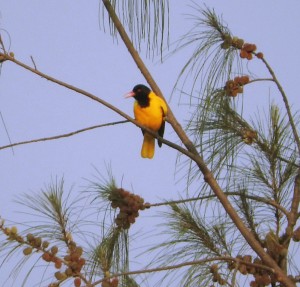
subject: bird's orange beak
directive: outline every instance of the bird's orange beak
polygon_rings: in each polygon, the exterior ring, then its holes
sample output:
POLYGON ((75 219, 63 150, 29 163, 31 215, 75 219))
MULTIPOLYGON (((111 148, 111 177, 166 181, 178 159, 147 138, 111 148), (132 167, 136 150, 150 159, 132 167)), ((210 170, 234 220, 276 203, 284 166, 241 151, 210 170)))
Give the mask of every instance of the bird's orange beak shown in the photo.
POLYGON ((135 93, 132 91, 126 94, 125 95, 124 97, 127 98, 135 96, 135 93))

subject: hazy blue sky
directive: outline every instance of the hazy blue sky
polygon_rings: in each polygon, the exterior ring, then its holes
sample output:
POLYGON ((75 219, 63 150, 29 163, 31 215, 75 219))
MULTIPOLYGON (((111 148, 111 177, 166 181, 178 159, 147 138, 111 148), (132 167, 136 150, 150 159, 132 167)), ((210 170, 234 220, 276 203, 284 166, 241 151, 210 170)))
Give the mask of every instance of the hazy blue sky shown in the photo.
MULTIPOLYGON (((4 40, 17 59, 32 66, 31 55, 38 69, 56 78, 83 89, 113 104, 132 116, 133 101, 122 96, 138 83, 145 83, 123 44, 114 42, 109 34, 99 28, 99 0, 86 1, 54 0, 49 1, 27 0, 0 0, 0 27, 9 33, 9 39, 5 31, 0 30, 4 40)), ((68 138, 16 147, 0 151, 0 215, 4 218, 18 221, 22 219, 22 215, 15 212, 21 208, 12 202, 19 194, 35 192, 42 188, 54 178, 64 176, 67 188, 73 187, 75 193, 87 185, 85 178, 92 179, 96 168, 105 174, 105 163, 110 163, 118 184, 137 193, 150 202, 156 202, 163 198, 176 199, 184 187, 184 181, 177 181, 184 173, 175 176, 176 151, 164 146, 160 149, 156 148, 154 160, 146 160, 139 157, 142 140, 141 132, 133 124, 127 124, 98 129, 68 138)), ((87 98, 45 80, 11 63, 4 63, 1 70, 0 81, 0 110, 4 118, 12 142, 16 142, 65 133, 93 125, 122 120, 120 116, 87 98)), ((264 0, 242 1, 194 1, 199 4, 205 3, 223 17, 233 34, 255 43, 274 69, 288 96, 295 109, 299 109, 299 89, 300 61, 299 52, 300 2, 295 0, 285 1, 264 0)), ((169 99, 171 91, 180 70, 188 56, 186 52, 182 52, 163 63, 146 59, 146 63, 167 99, 169 99)), ((174 42, 194 24, 183 15, 194 11, 189 7, 190 1, 174 1, 170 0, 170 42, 174 42)), ((246 98, 247 108, 256 110, 255 104, 266 103, 270 95, 276 97, 276 88, 271 84, 258 84, 246 98)), ((175 93, 169 103, 183 125, 193 110, 186 105, 178 105, 178 93, 175 93)), ((262 65, 252 62, 248 66, 260 76, 266 76, 267 72, 262 65)), ((10 144, 3 125, 0 121, 0 146, 10 144)), ((167 124, 165 138, 179 142, 167 124)), ((0 269, 0 287, 4 282, 6 269, 0 269)))

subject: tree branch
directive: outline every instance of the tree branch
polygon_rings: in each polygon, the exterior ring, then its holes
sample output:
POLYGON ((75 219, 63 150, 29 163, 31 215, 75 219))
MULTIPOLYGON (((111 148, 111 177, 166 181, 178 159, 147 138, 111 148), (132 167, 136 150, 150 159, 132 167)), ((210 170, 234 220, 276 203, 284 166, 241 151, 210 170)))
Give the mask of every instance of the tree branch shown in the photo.
MULTIPOLYGON (((109 277, 106 278, 106 279, 111 278, 118 277, 126 275, 133 275, 149 273, 165 271, 176 269, 188 266, 204 264, 209 262, 220 261, 235 262, 239 264, 243 264, 249 266, 255 267, 256 268, 265 270, 271 273, 274 273, 274 269, 268 267, 264 265, 253 263, 247 262, 240 259, 226 256, 219 256, 221 257, 216 257, 199 260, 192 261, 186 262, 180 264, 168 266, 159 267, 150 269, 145 269, 132 271, 113 274, 109 277)), ((91 286, 95 286, 101 283, 104 279, 101 279, 91 284, 91 286)))
MULTIPOLYGON (((275 269, 280 281, 288 287, 294 287, 295 285, 277 264, 269 254, 267 254, 255 237, 245 225, 233 207, 204 161, 202 157, 198 154, 197 150, 184 131, 169 107, 167 117, 169 122, 189 152, 193 155, 193 159, 199 168, 203 175, 205 180, 209 185, 220 201, 224 208, 248 243, 253 249, 267 265, 275 269)), ((102 0, 108 12, 110 17, 137 66, 149 84, 152 90, 159 96, 163 98, 161 91, 143 62, 138 53, 135 49, 131 41, 116 14, 109 0, 102 0)), ((300 149, 300 142, 299 144, 299 151, 300 149)))
MULTIPOLYGON (((104 5, 107 10, 109 15, 125 45, 137 66, 155 94, 164 99, 164 97, 159 87, 154 79, 136 50, 133 45, 123 26, 115 12, 114 9, 109 0, 102 0, 104 5)), ((191 152, 196 155, 198 154, 193 144, 187 136, 179 123, 176 119, 168 105, 168 109, 167 120, 172 126, 183 143, 187 148, 191 152)))
POLYGON ((299 156, 300 154, 300 140, 295 123, 294 122, 290 107, 287 96, 286 95, 283 88, 279 82, 275 74, 275 73, 264 57, 261 59, 267 68, 277 86, 278 89, 282 96, 283 102, 284 102, 287 113, 294 137, 294 139, 297 145, 299 156))
POLYGON ((291 220, 290 224, 294 226, 296 223, 298 217, 298 213, 300 198, 300 169, 298 169, 298 173, 296 177, 295 176, 294 186, 294 190, 293 197, 291 205, 291 220))
MULTIPOLYGON (((243 194, 244 197, 258 202, 261 202, 274 207, 274 208, 278 209, 289 218, 289 211, 287 210, 282 206, 273 200, 270 200, 263 197, 249 195, 245 195, 243 194)), ((196 197, 185 199, 169 201, 162 202, 158 203, 154 203, 149 205, 151 207, 163 206, 164 205, 177 204, 194 201, 209 199, 214 198, 216 197, 215 193, 210 195, 196 197)), ((242 195, 238 192, 225 192, 225 195, 230 196, 240 196, 242 195)))
POLYGON ((283 237, 284 241, 283 243, 287 248, 293 235, 293 230, 299 216, 298 209, 299 209, 300 195, 300 169, 298 169, 298 173, 295 178, 294 185, 294 189, 293 196, 291 204, 291 209, 288 218, 288 225, 286 228, 285 234, 283 237))
POLYGON ((7 54, 0 53, 0 56, 3 56, 5 60, 8 60, 39 76, 57 84, 66 88, 72 90, 89 98, 107 107, 134 124, 138 127, 146 131, 158 139, 165 144, 177 150, 190 158, 195 160, 195 155, 189 151, 178 145, 159 136, 159 135, 148 128, 142 125, 134 119, 129 116, 125 113, 111 104, 96 96, 86 91, 66 83, 37 70, 17 60, 13 57, 7 54))
POLYGON ((33 143, 44 141, 60 139, 61 138, 69 137, 80 133, 94 129, 108 126, 125 123, 130 122, 127 120, 123 120, 125 121, 112 122, 104 124, 92 126, 82 129, 74 131, 69 133, 48 137, 41 138, 25 141, 14 143, 4 146, 0 146, 0 150, 13 147, 15 146, 33 143))

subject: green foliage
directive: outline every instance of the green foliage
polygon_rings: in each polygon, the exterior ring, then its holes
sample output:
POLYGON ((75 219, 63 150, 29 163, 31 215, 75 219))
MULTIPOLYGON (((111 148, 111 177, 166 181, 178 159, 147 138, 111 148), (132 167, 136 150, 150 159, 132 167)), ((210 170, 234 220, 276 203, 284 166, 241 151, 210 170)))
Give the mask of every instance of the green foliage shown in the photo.
MULTIPOLYGON (((128 28, 128 32, 131 36, 131 39, 136 49, 140 51, 142 50, 142 43, 145 42, 147 54, 152 57, 157 53, 161 54, 164 48, 169 45, 169 0, 146 0, 138 1, 132 0, 120 1, 114 0, 110 2, 114 8, 123 25, 128 28)), ((117 32, 112 21, 111 20, 107 21, 107 13, 100 2, 100 13, 99 18, 102 18, 99 21, 100 25, 105 29, 108 25, 110 33, 115 39, 117 36, 117 32)))
MULTIPOLYGON (((96 245, 90 247, 90 253, 89 257, 90 267, 90 274, 94 279, 98 278, 100 274, 103 274, 104 278, 108 277, 112 274, 115 274, 119 272, 124 272, 128 271, 129 266, 128 255, 128 232, 115 227, 111 227, 102 237, 100 242, 96 242, 96 245)), ((120 282, 123 284, 127 279, 122 275, 120 282)), ((127 286, 126 284, 123 286, 127 286)))
POLYGON ((78 204, 81 200, 81 198, 71 199, 71 189, 65 197, 64 184, 64 179, 59 180, 57 179, 39 192, 34 194, 25 194, 18 199, 17 203, 27 206, 31 211, 33 217, 39 217, 39 225, 34 227, 35 230, 28 229, 27 231, 35 233, 37 230, 40 236, 62 241, 67 241, 67 232, 74 232, 81 222, 70 223, 70 218, 75 218, 75 215, 81 212, 78 204))
POLYGON ((223 24, 223 20, 217 16, 214 10, 207 8, 203 9, 201 6, 194 3, 193 7, 194 13, 190 15, 190 20, 194 22, 194 27, 182 36, 173 52, 173 53, 177 53, 185 48, 194 47, 194 50, 189 58, 181 70, 177 81, 175 87, 184 90, 187 86, 189 91, 193 94, 194 90, 200 94, 199 100, 201 100, 202 94, 207 94, 222 84, 231 77, 233 70, 233 65, 236 63, 239 67, 238 55, 237 50, 231 46, 226 49, 222 48, 222 44, 227 37, 232 37, 229 29, 223 24))
MULTIPOLYGON (((204 261, 201 263, 188 265, 183 271, 179 270, 175 270, 171 276, 166 275, 166 279, 170 280, 167 284, 175 284, 172 278, 181 278, 180 286, 205 286, 210 284, 212 279, 211 266, 213 260, 217 261, 221 258, 231 256, 236 242, 234 230, 230 224, 230 220, 225 216, 221 217, 218 209, 214 209, 206 216, 206 211, 200 212, 201 202, 189 202, 191 203, 170 204, 170 210, 163 215, 166 219, 165 229, 165 233, 168 234, 168 239, 164 242, 158 245, 154 250, 158 249, 160 256, 153 262, 162 266, 171 266, 185 262, 191 262, 204 261), (175 276, 174 272, 179 273, 175 276), (215 259, 210 261, 211 257, 215 259)), ((223 270, 227 269, 226 261, 219 264, 219 271, 224 274, 223 270)))
MULTIPOLYGON (((38 193, 21 196, 17 203, 27 206, 29 211, 27 214, 39 219, 21 224, 26 227, 20 233, 15 226, 7 227, 4 220, 0 226, 4 239, 0 247, 0 252, 4 255, 2 265, 10 259, 19 260, 12 271, 11 276, 17 276, 25 267, 31 265, 24 280, 24 284, 38 264, 47 267, 47 272, 39 279, 43 285, 49 280, 46 275, 50 272, 55 274, 56 281, 47 286, 55 286, 69 280, 73 277, 82 279, 81 272, 90 275, 83 280, 90 284, 87 278, 96 282, 103 278, 112 284, 117 283, 116 279, 110 279, 111 274, 128 271, 129 266, 128 253, 128 230, 123 230, 115 226, 114 222, 105 222, 106 216, 97 223, 97 217, 101 209, 94 200, 96 207, 89 203, 88 208, 79 205, 84 201, 82 196, 71 201, 71 193, 66 194, 63 179, 51 183, 38 193)), ((98 192, 105 195, 100 198, 106 198, 106 205, 110 204, 105 194, 112 186, 112 178, 106 181, 106 186, 101 182, 97 184, 98 192)), ((118 280, 120 286, 128 286, 126 282, 135 282, 126 274, 118 280)))
MULTIPOLYGON (((291 236, 290 230, 291 226, 292 198, 298 203, 299 186, 295 186, 295 180, 299 171, 297 143, 297 134, 292 126, 299 126, 299 118, 297 114, 288 117, 290 110, 287 99, 272 70, 263 58, 263 54, 255 52, 257 45, 245 43, 241 38, 233 37, 213 10, 196 7, 197 14, 191 18, 195 21, 195 27, 181 39, 175 53, 191 45, 196 47, 190 58, 184 66, 179 76, 177 84, 183 79, 183 88, 187 85, 190 89, 191 103, 195 110, 187 127, 190 135, 194 140, 194 144, 242 219, 257 241, 278 264, 286 273, 287 267, 287 251, 289 247, 291 236), (279 104, 272 103, 262 115, 243 111, 243 93, 254 81, 272 81, 279 89, 285 105, 285 110, 279 108, 279 104), (271 79, 250 78, 246 76, 232 78, 232 75, 242 75, 241 59, 254 60, 253 56, 262 61, 270 73, 271 79), (271 240, 272 244, 268 244, 271 230, 274 234, 271 240), (190 75, 194 75, 191 84, 190 75), (238 81, 246 78, 245 82, 238 81), (199 94, 195 89, 200 89, 199 94)), ((190 206, 172 206, 172 212, 168 213, 168 226, 172 231, 170 235, 171 239, 160 245, 165 251, 161 257, 163 264, 193 260, 215 256, 229 255, 244 260, 255 256, 226 214, 220 211, 221 207, 215 196, 202 179, 198 166, 189 159, 182 163, 181 169, 187 168, 187 191, 198 195, 199 204, 190 206), (221 221, 225 217, 226 223, 219 226, 211 223, 210 217, 221 221), (229 241, 231 244, 229 250, 225 249, 229 241), (197 187, 196 192, 192 183, 197 187), (223 250, 218 254, 217 250, 223 250), (224 242, 222 246, 217 245, 224 242)), ((209 286, 208 273, 204 263, 201 267, 190 267, 182 277, 184 286, 209 286)), ((263 280, 268 284, 275 279, 265 272, 258 274, 242 265, 234 272, 222 267, 226 280, 234 281, 238 270, 243 275, 253 274, 255 278, 253 282, 254 286, 263 280)), ((290 266, 295 266, 291 255, 290 266)), ((222 285, 215 277, 215 281, 222 285)))

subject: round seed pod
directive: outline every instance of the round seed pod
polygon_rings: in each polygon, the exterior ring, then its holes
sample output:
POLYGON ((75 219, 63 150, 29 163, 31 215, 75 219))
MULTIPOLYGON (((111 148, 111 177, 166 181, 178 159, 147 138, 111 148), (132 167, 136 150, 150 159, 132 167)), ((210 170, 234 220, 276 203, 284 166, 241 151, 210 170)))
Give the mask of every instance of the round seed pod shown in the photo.
POLYGON ((32 247, 27 247, 23 250, 23 254, 26 256, 31 254, 32 252, 32 247))
POLYGON ((81 278, 77 277, 74 279, 74 286, 76 287, 80 287, 81 285, 81 278))

